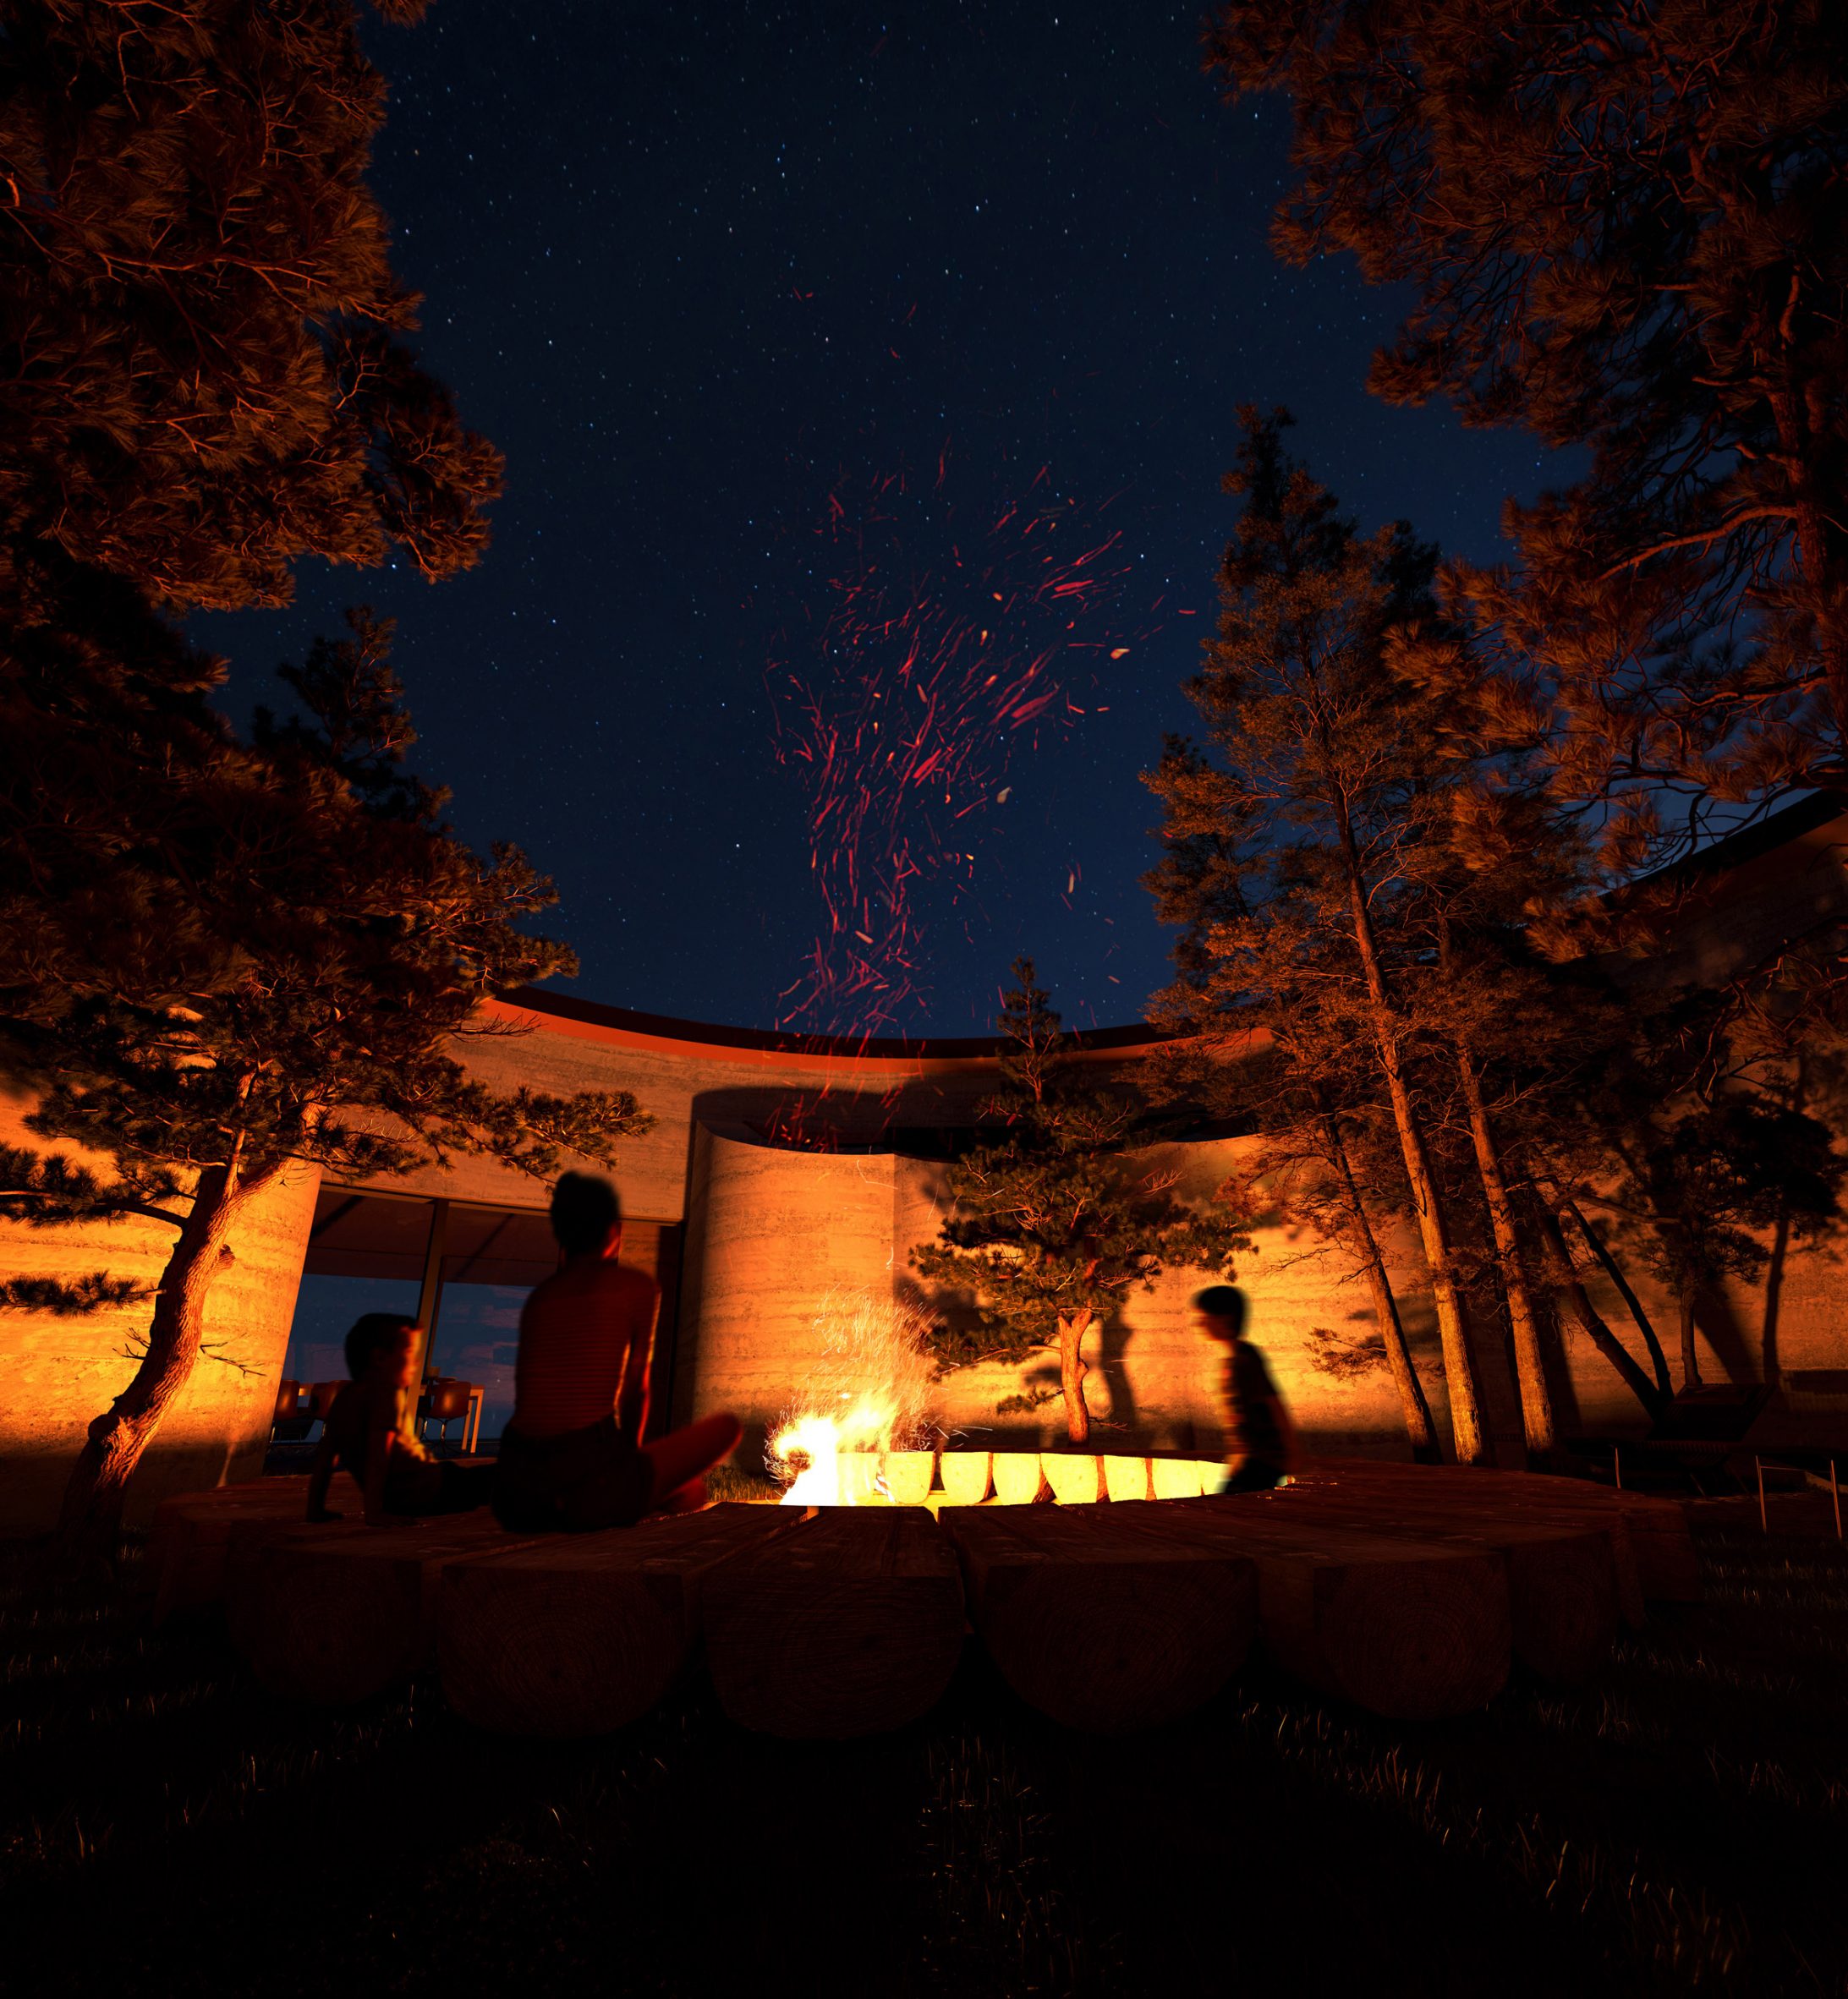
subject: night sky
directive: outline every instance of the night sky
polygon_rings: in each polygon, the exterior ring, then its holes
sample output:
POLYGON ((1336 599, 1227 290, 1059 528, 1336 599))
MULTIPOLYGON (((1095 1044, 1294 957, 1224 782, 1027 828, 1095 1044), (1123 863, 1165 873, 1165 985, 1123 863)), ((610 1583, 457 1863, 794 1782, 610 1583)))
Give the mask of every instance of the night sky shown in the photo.
POLYGON ((564 4, 518 9, 439 0, 420 28, 366 30, 392 98, 375 171, 405 281, 426 293, 421 352, 509 463, 489 556, 474 572, 432 589, 407 571, 304 571, 290 611, 199 618, 195 633, 233 660, 234 703, 265 698, 268 669, 361 601, 396 616, 423 775, 452 787, 454 823, 469 840, 513 839, 558 880, 563 900, 547 926, 581 955, 581 996, 719 1023, 984 1032, 1007 961, 1026 950, 1072 1025, 1131 1021, 1165 975, 1166 941, 1140 888, 1154 804, 1136 779, 1188 714, 1181 687, 1209 628, 1232 505, 1219 490, 1242 401, 1289 405, 1299 450, 1368 527, 1396 516, 1477 560, 1495 556, 1501 499, 1539 484, 1538 447, 1519 434, 1464 432, 1444 410, 1391 411, 1364 393, 1368 354, 1394 323, 1394 298, 1362 288, 1346 262, 1290 271, 1269 254, 1266 226, 1286 169, 1284 108, 1229 109, 1198 69, 1198 0, 925 5, 564 4), (946 790, 885 778, 864 724, 917 692, 896 674, 919 634, 935 687, 963 704, 935 722, 946 790), (897 849, 918 865, 889 921, 831 935, 822 891, 854 880, 886 908, 897 849), (826 821, 795 679, 827 722, 861 727, 826 821), (1023 698, 1000 711, 984 686, 1032 668, 1023 698), (857 841, 841 842, 853 796, 863 802, 857 841), (802 986, 822 937, 822 989, 802 986))

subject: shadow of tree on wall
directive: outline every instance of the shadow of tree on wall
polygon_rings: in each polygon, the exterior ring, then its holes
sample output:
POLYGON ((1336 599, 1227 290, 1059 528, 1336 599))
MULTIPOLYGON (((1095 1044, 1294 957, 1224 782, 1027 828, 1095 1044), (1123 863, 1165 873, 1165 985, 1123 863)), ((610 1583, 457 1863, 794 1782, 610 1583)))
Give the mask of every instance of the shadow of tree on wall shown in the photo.
POLYGON ((1110 1398, 1110 1411, 1101 1427, 1136 1432, 1140 1424, 1139 1410, 1127 1363, 1127 1351, 1135 1329, 1127 1324, 1120 1308, 1112 1311, 1103 1324, 1099 1338, 1098 1373, 1102 1376, 1110 1398))

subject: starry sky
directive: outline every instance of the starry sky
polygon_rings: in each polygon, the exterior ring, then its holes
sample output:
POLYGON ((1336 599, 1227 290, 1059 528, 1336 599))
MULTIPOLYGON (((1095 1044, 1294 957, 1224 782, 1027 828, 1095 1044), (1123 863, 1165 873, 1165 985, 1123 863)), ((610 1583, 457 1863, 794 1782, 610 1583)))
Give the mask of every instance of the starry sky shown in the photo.
POLYGON ((1363 287, 1345 260, 1296 271, 1270 256, 1266 227, 1286 170, 1283 107, 1229 107, 1198 68, 1198 0, 918 0, 907 7, 695 0, 560 0, 512 12, 480 0, 438 0, 418 28, 365 30, 392 97, 374 171, 404 280, 425 294, 420 353, 508 461, 491 552, 475 572, 432 589, 408 571, 303 570, 289 610, 200 617, 195 633, 233 660, 234 701, 265 698, 266 671, 360 601, 394 616, 424 775, 452 787, 454 824, 474 842, 513 839, 557 880, 562 900, 547 923, 583 960, 572 993, 621 1006, 728 1024, 966 1034, 986 1031, 1009 961, 1028 951, 1070 1025, 1131 1022, 1166 976, 1167 942, 1141 889, 1154 807, 1137 778, 1189 713, 1182 689, 1215 615, 1215 568, 1233 518, 1220 487, 1242 402, 1289 406, 1299 451, 1368 528, 1393 517, 1479 561, 1496 556, 1500 502, 1542 483, 1538 447, 1522 434, 1465 432, 1445 410, 1393 411, 1365 394, 1366 361, 1403 302, 1363 287), (861 748, 847 790, 871 777, 876 809, 817 826, 816 731, 869 717, 920 627, 967 712, 942 724, 956 782, 903 787, 861 748), (889 881, 894 844, 922 862, 903 888, 903 931, 830 929, 829 884, 889 881), (1096 553, 1072 603, 1041 587, 1055 542, 1062 562, 1096 553), (1031 698, 997 710, 981 684, 1032 667, 1031 698), (844 605, 873 605, 885 623, 843 620, 844 605))

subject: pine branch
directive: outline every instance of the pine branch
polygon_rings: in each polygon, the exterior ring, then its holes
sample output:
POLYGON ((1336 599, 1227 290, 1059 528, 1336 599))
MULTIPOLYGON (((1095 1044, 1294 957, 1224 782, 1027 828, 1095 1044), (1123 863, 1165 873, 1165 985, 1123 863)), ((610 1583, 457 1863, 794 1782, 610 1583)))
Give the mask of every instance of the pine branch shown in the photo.
MULTIPOLYGON (((197 1350, 200 1357, 227 1366, 245 1378, 261 1378, 268 1372, 263 1366, 250 1363, 223 1350, 229 1343, 223 1341, 201 1341, 197 1350)), ((149 1341, 146 1334, 132 1334, 123 1348, 118 1350, 120 1358, 140 1364, 145 1359, 149 1350, 149 1341)))
POLYGON ((143 1302, 156 1295, 152 1289, 130 1279, 115 1279, 99 1270, 74 1280, 36 1277, 0 1279, 0 1310, 48 1313, 59 1317, 85 1316, 101 1310, 115 1309, 143 1302))
MULTIPOLYGON (((0 1215, 36 1227, 62 1226, 91 1219, 110 1220, 136 1215, 180 1227, 183 1219, 146 1198, 147 1187, 127 1177, 107 1182, 62 1153, 43 1153, 0 1143, 0 1215)), ((171 1176, 162 1175, 152 1184, 171 1190, 171 1176)))

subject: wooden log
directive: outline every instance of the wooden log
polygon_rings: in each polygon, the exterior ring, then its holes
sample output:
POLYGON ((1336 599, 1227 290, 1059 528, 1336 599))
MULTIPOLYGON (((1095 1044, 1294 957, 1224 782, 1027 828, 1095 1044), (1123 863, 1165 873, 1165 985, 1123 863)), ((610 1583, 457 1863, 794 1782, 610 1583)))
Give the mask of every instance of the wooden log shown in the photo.
POLYGON ((958 1660, 963 1632, 962 1596, 954 1549, 928 1511, 916 1509, 825 1509, 797 1524, 795 1531, 735 1554, 703 1575, 699 1591, 707 1663, 721 1703, 734 1721, 759 1732, 796 1739, 853 1737, 901 1727, 927 1711, 940 1697, 958 1660))
POLYGON ((1099 1457, 1066 1451, 1048 1451, 1041 1454, 1042 1470, 1056 1501, 1061 1504, 1094 1503, 1103 1496, 1104 1487, 1099 1457))
MULTIPOLYGON (((220 1603, 224 1595, 226 1559, 233 1524, 242 1520, 260 1520, 280 1524, 304 1519, 309 1479, 304 1476, 253 1480, 195 1493, 174 1495, 158 1503, 151 1536, 151 1558, 156 1577, 155 1622, 174 1612, 220 1603)), ((330 1490, 330 1503, 336 1510, 353 1514, 363 1509, 363 1499, 354 1481, 337 1472, 330 1490)))
POLYGON ((227 1618, 233 1640, 267 1690, 289 1698, 331 1706, 362 1701, 416 1673, 433 1657, 435 1592, 438 1575, 447 1564, 487 1551, 524 1545, 481 1511, 370 1528, 356 1517, 323 1525, 244 1520, 232 1529, 226 1566, 227 1618))
POLYGON ((1048 1492, 1039 1451, 1028 1452, 996 1452, 992 1458, 994 1496, 1001 1505, 1036 1504, 1048 1492))
POLYGON ((1149 1460, 1145 1457, 1106 1454, 1101 1460, 1106 1495, 1111 1502, 1147 1500, 1150 1496, 1149 1460))
POLYGON ((1440 1527, 1462 1531, 1486 1531, 1494 1523, 1562 1533, 1590 1532, 1601 1536, 1609 1553, 1617 1613, 1623 1622, 1638 1629, 1647 1621, 1646 1602, 1636 1549, 1627 1521, 1608 1510, 1545 1503, 1499 1504, 1482 1492, 1472 1493, 1462 1483, 1420 1485, 1408 1480, 1381 1481, 1326 1474, 1319 1462, 1313 1462, 1305 1473, 1285 1490, 1292 1495, 1326 1495, 1357 1518, 1390 1520, 1413 1531, 1413 1523, 1428 1519, 1440 1527))
POLYGON ((940 1457, 939 1476, 948 1504, 973 1506, 988 1497, 992 1454, 987 1452, 945 1450, 940 1457))
POLYGON ((1570 1513, 1601 1520, 1620 1519, 1627 1527, 1641 1591, 1650 1601, 1698 1602, 1702 1591, 1698 1561, 1682 1505, 1673 1498, 1620 1492, 1583 1481, 1558 1476, 1455 1466, 1425 1466, 1332 1459, 1313 1460, 1308 1469, 1313 1476, 1417 1481, 1423 1490, 1453 1490, 1480 1510, 1543 1510, 1558 1518, 1570 1513))
POLYGON ((1149 1460, 1153 1495, 1157 1499, 1198 1497, 1203 1490, 1198 1462, 1192 1460, 1156 1457, 1149 1460))
POLYGON ((884 1476, 888 1494, 893 1504, 906 1506, 924 1505, 933 1487, 935 1466, 935 1450, 887 1451, 884 1455, 884 1476))
POLYGON ((1194 1710, 1217 1692, 1245 1659, 1255 1629, 1257 1573, 1250 1559, 1216 1547, 1117 1531, 1108 1507, 946 1509, 939 1518, 958 1547, 973 1625, 1009 1684, 1028 1703, 1064 1726, 1113 1733, 1162 1722, 1194 1710))
POLYGON ((1252 1499, 1268 1518, 1316 1522, 1405 1535, 1431 1542, 1487 1548, 1502 1558, 1507 1571, 1513 1656, 1541 1677, 1572 1683, 1588 1679, 1607 1660, 1620 1624, 1618 1567, 1612 1535, 1604 1525, 1573 1520, 1461 1516, 1454 1506, 1418 1498, 1416 1492, 1384 1493, 1372 1487, 1360 1494, 1337 1483, 1330 1487, 1299 1483, 1252 1499))
POLYGON ((805 1516, 800 1509, 727 1503, 696 1514, 592 1534, 551 1536, 529 1546, 450 1564, 442 1572, 436 1607, 436 1650, 446 1699, 457 1712, 477 1725, 508 1734, 554 1739, 594 1736, 625 1726, 656 1705, 679 1671, 698 1631, 697 1580, 702 1571, 745 1547, 794 1532, 805 1516))
POLYGON ((1259 1569, 1259 1632, 1264 1648, 1284 1670, 1388 1718, 1423 1721, 1480 1709, 1505 1684, 1511 1657, 1511 1614, 1505 1564, 1489 1551, 1366 1533, 1324 1524, 1256 1518, 1249 1498, 1204 1498, 1124 1509, 1118 1518, 1121 1531, 1201 1542, 1250 1557, 1259 1569))

